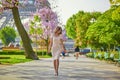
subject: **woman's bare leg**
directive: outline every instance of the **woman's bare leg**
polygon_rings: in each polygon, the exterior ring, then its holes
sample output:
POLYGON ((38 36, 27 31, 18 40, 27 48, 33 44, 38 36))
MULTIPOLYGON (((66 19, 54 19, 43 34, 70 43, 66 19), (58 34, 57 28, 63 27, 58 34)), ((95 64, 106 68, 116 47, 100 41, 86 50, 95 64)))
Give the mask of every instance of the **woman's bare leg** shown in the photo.
POLYGON ((56 60, 53 61, 53 63, 55 72, 56 74, 56 60))
POLYGON ((58 77, 58 73, 59 65, 59 59, 57 59, 56 62, 56 69, 57 75, 58 77))
POLYGON ((76 51, 76 59, 78 59, 79 55, 78 51, 77 53, 76 51))
POLYGON ((55 59, 57 60, 54 60, 53 64, 54 64, 55 76, 58 76, 58 72, 59 64, 59 59, 55 59))

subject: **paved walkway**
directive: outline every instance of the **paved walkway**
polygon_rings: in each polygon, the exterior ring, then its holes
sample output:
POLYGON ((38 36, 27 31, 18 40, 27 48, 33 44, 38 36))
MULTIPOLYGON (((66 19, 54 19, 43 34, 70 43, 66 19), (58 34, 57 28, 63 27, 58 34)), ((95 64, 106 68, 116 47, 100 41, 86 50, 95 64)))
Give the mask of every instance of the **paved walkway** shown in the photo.
POLYGON ((120 67, 114 66, 114 64, 109 64, 105 62, 88 58, 87 58, 84 56, 80 56, 78 60, 74 59, 76 58, 72 56, 74 55, 70 55, 70 57, 66 57, 65 59, 60 58, 60 63, 59 76, 57 77, 54 76, 54 71, 52 61, 52 59, 42 59, 29 62, 25 63, 22 63, 10 66, 0 67, 0 80, 120 80, 120 67))

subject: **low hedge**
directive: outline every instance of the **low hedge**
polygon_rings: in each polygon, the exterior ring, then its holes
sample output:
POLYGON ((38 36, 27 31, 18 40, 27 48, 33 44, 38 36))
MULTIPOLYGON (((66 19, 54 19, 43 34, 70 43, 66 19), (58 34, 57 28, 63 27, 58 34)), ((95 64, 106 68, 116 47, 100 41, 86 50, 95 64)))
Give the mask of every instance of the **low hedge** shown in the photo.
MULTIPOLYGON (((0 55, 24 55, 25 53, 25 51, 0 51, 0 55)), ((51 56, 51 54, 47 54, 46 51, 37 51, 37 55, 41 55, 39 56, 43 55, 47 55, 51 56)))
POLYGON ((41 55, 47 55, 52 56, 50 52, 49 54, 45 51, 39 51, 38 50, 37 55, 43 56, 41 55))
POLYGON ((89 57, 93 58, 93 53, 87 53, 86 56, 89 57))
POLYGON ((24 55, 24 51, 0 51, 0 55, 24 55))

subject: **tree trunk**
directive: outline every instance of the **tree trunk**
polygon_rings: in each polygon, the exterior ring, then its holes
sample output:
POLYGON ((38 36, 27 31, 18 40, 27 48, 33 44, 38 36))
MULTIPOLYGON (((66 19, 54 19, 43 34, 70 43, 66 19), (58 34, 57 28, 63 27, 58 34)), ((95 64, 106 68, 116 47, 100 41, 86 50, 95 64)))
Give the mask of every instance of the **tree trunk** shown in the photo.
POLYGON ((32 48, 30 41, 30 39, 22 24, 20 18, 19 12, 17 7, 13 7, 15 8, 12 8, 13 17, 15 22, 15 24, 20 35, 22 40, 25 51, 26 58, 37 60, 40 59, 36 56, 38 55, 35 55, 35 53, 32 48))

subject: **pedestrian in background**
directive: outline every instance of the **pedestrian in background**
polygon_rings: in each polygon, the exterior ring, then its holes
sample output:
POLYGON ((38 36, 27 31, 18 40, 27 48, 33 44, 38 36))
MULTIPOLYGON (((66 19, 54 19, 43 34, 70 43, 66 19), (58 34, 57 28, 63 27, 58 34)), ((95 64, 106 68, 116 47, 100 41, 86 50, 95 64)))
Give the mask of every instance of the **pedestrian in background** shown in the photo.
POLYGON ((77 60, 79 56, 79 54, 80 52, 78 51, 80 51, 79 46, 76 46, 75 51, 75 56, 77 60))

